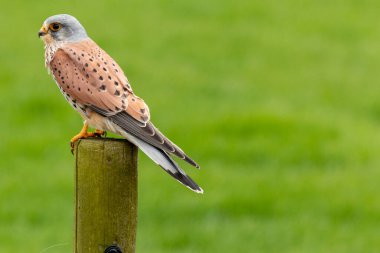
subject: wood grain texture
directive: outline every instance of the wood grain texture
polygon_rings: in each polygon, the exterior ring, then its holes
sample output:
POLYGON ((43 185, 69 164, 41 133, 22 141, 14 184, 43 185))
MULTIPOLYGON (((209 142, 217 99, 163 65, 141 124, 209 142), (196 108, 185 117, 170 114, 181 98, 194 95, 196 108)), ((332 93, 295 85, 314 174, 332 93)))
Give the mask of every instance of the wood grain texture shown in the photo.
POLYGON ((135 253, 135 248, 137 221, 137 157, 138 149, 132 144, 125 140, 102 138, 96 138, 92 139, 82 139, 77 142, 75 149, 75 196, 75 253, 93 253, 102 252, 111 245, 117 245, 121 249, 123 253, 135 253))

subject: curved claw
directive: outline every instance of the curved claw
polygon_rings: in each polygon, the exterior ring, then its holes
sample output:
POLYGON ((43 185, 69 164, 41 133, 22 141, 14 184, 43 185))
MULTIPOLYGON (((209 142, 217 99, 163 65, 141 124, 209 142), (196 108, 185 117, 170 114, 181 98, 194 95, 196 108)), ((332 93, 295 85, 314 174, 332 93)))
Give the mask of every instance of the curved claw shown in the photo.
POLYGON ((81 131, 71 139, 70 143, 71 151, 72 155, 74 151, 75 142, 79 140, 80 139, 91 137, 99 137, 106 136, 106 132, 97 129, 93 132, 88 132, 88 124, 85 122, 83 127, 81 131))
POLYGON ((106 137, 107 136, 107 132, 105 131, 100 130, 96 129, 93 134, 95 135, 93 136, 100 137, 106 137))

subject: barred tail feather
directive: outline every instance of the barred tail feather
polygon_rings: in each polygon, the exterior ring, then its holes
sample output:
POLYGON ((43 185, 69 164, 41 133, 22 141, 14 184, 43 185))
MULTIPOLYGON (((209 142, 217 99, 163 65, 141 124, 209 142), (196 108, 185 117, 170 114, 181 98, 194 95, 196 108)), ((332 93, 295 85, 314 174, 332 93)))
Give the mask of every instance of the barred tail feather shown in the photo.
POLYGON ((195 192, 199 193, 203 193, 203 189, 198 186, 178 165, 166 152, 143 141, 135 137, 130 135, 124 136, 130 141, 137 146, 149 157, 157 164, 178 181, 187 187, 195 192))

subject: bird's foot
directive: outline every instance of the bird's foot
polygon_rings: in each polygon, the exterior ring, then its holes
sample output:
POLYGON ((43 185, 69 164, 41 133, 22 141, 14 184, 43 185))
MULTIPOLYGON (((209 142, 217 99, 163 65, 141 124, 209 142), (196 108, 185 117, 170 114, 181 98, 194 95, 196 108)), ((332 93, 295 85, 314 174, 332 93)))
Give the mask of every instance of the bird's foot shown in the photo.
POLYGON ((95 137, 106 137, 107 136, 107 132, 105 131, 100 130, 96 129, 93 133, 95 137))
POLYGON ((85 123, 81 131, 71 139, 70 144, 71 149, 71 153, 73 153, 75 144, 79 139, 82 139, 90 137, 104 137, 106 136, 106 132, 101 130, 96 129, 94 132, 88 132, 88 127, 87 123, 85 123))

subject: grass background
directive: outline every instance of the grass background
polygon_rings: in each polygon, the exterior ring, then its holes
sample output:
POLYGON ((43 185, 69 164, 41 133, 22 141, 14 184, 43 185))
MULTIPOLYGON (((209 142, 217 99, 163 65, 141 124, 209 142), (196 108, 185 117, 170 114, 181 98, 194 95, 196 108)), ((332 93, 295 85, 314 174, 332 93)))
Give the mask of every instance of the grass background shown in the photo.
POLYGON ((198 172, 187 166, 183 166, 205 190, 204 196, 196 195, 167 176, 141 153, 139 163, 139 219, 137 252, 164 253, 217 252, 378 252, 380 232, 379 170, 380 162, 380 87, 379 83, 380 47, 379 2, 370 0, 254 1, 198 1, 151 1, 108 1, 2 1, 0 12, 0 113, 0 252, 60 253, 72 252, 73 224, 73 158, 69 151, 68 141, 82 126, 81 118, 67 104, 44 68, 42 43, 36 35, 45 18, 56 13, 70 13, 81 21, 92 38, 120 63, 127 74, 136 93, 150 105, 153 120, 157 126, 201 164, 202 170, 198 172))

